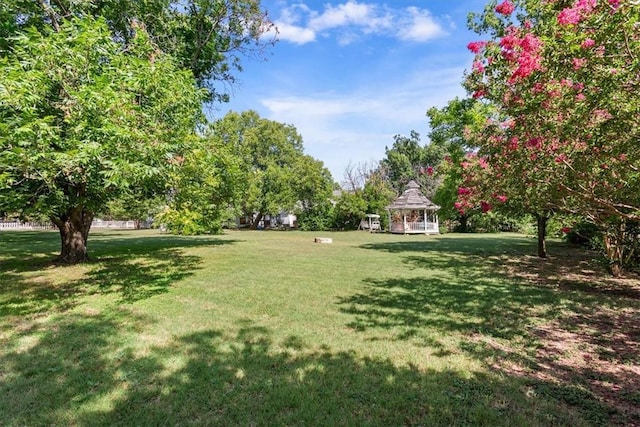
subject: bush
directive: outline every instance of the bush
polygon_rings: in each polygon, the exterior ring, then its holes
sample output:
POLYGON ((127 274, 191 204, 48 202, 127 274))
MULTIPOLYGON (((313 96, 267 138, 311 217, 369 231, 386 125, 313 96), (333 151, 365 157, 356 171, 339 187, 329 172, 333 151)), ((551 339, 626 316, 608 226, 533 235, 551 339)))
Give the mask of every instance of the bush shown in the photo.
POLYGON ((590 222, 583 221, 575 224, 565 235, 564 240, 571 244, 590 249, 601 249, 601 239, 602 233, 596 225, 590 222))
POLYGON ((185 235, 212 234, 219 234, 222 229, 221 222, 219 218, 212 216, 207 218, 199 212, 187 209, 177 210, 168 208, 156 216, 156 222, 164 225, 168 231, 174 234, 185 235))

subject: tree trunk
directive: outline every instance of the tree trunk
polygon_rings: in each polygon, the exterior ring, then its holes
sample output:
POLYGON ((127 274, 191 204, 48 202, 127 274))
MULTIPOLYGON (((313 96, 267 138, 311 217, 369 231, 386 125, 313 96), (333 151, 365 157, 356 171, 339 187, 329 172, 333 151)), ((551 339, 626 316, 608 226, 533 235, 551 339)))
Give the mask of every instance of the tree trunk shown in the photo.
POLYGON ((543 258, 547 258, 546 247, 546 232, 547 222, 549 218, 547 215, 536 214, 535 216, 537 220, 537 253, 538 257, 543 258))
POLYGON ((460 223, 459 232, 463 233, 467 233, 468 231, 468 216, 466 215, 460 215, 459 222, 460 223))
POLYGON ((257 230, 258 226, 264 215, 261 212, 257 214, 251 225, 251 228, 255 230, 256 228, 257 230))
POLYGON ((60 254, 55 261, 64 264, 75 264, 88 261, 87 244, 88 235, 93 217, 93 213, 86 211, 81 207, 75 207, 68 210, 62 215, 51 218, 52 222, 58 227, 61 238, 61 250, 60 254))
POLYGON ((624 222, 622 222, 605 232, 603 238, 604 250, 609 264, 609 270, 613 276, 618 277, 622 275, 624 267, 624 260, 626 251, 625 242, 625 226, 624 222))

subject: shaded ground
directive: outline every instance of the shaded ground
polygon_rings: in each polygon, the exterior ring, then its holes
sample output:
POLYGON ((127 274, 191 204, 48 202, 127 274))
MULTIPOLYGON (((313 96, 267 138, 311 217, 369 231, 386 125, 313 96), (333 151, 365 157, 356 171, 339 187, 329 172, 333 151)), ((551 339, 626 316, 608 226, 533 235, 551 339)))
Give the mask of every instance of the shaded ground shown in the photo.
MULTIPOLYGON (((553 242, 547 261, 532 256, 536 241, 520 236, 458 236, 393 238, 382 235, 344 244, 345 236, 355 239, 366 234, 343 234, 322 255, 339 248, 344 258, 387 263, 390 269, 362 262, 343 279, 340 269, 351 265, 311 255, 299 270, 310 274, 283 279, 255 260, 280 245, 270 234, 234 234, 247 240, 158 236, 137 239, 136 234, 99 234, 92 237, 93 262, 80 267, 50 268, 47 259, 58 250, 56 234, 4 235, 0 247, 0 397, 0 425, 413 425, 640 426, 639 342, 640 280, 636 277, 610 279, 588 252, 575 251, 553 242), (282 294, 295 302, 288 309, 308 308, 314 301, 299 288, 312 289, 320 272, 330 274, 347 292, 316 293, 327 300, 315 331, 287 331, 291 323, 267 312, 238 309, 234 321, 220 321, 229 314, 227 297, 256 293, 259 283, 236 273, 220 279, 224 267, 233 272, 250 271, 252 276, 269 283, 269 291, 246 303, 280 307, 282 294), (416 364, 380 355, 384 346, 419 353, 416 364), (319 339, 324 329, 343 331, 349 344, 340 348, 343 337, 319 339), (38 243, 39 251, 28 252, 32 236, 38 243), (224 294, 227 279, 238 292, 224 294), (206 273, 207 266, 224 256, 224 260, 206 273)), ((298 239, 286 245, 290 253, 300 250, 298 239)))
POLYGON ((526 367, 519 364, 499 362, 497 366, 510 372, 558 384, 567 383, 576 385, 576 398, 585 395, 616 409, 610 421, 614 424, 640 426, 640 323, 640 314, 637 308, 625 306, 624 301, 640 300, 640 278, 634 274, 619 278, 609 277, 593 259, 593 253, 573 249, 545 260, 530 256, 506 259, 503 266, 506 273, 534 286, 556 287, 565 290, 587 294, 613 296, 621 302, 618 306, 601 307, 596 311, 578 310, 555 321, 537 327, 531 332, 539 339, 539 346, 533 358, 533 363, 526 367))
MULTIPOLYGON (((405 267, 416 271, 416 278, 370 279, 368 290, 343 300, 344 311, 353 315, 355 319, 350 326, 357 330, 402 328, 408 332, 397 339, 415 339, 423 328, 461 334, 463 338, 458 348, 442 346, 442 354, 461 351, 485 361, 495 372, 522 379, 529 388, 525 393, 533 397, 551 397, 570 407, 578 408, 593 425, 640 426, 640 277, 633 274, 618 279, 609 275, 594 253, 553 242, 547 260, 534 256, 530 245, 524 240, 497 239, 493 244, 484 236, 460 236, 427 242, 403 242, 364 244, 363 248, 403 254, 405 267), (453 272, 453 279, 439 272, 453 272)), ((430 346, 439 346, 438 341, 427 341, 430 346)))

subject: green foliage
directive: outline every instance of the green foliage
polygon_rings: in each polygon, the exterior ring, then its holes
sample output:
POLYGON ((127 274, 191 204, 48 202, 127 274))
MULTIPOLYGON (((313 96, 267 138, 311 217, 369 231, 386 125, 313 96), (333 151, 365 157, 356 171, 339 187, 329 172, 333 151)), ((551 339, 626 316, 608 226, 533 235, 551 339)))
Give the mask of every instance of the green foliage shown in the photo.
POLYGON ((617 248, 620 252, 619 258, 621 263, 621 267, 629 271, 640 271, 640 222, 636 221, 625 221, 621 224, 613 219, 603 230, 603 225, 583 220, 574 224, 564 236, 564 240, 572 244, 596 251, 601 254, 603 260, 607 263, 611 262, 611 258, 607 251, 613 249, 607 247, 606 237, 619 233, 617 241, 617 248))
POLYGON ((95 215, 110 220, 134 220, 139 227, 143 221, 144 222, 152 218, 157 214, 162 211, 166 204, 166 196, 164 195, 153 197, 146 197, 134 194, 123 194, 120 198, 108 202, 103 210, 95 215))
MULTIPOLYGON (((202 118, 201 109, 204 93, 197 89, 191 72, 177 68, 172 58, 157 50, 144 30, 139 27, 125 50, 116 42, 104 20, 88 18, 66 20, 56 32, 47 27, 40 32, 33 29, 17 38, 11 54, 0 60, 0 67, 5 75, 0 86, 0 209, 27 215, 38 213, 47 216, 76 240, 81 252, 76 260, 71 253, 70 263, 85 259, 85 243, 92 216, 122 196, 136 194, 143 198, 164 193, 177 154, 192 148, 186 142, 202 118)), ((63 233, 63 253, 68 246, 63 233)))
POLYGON ((191 140, 192 148, 176 159, 177 167, 170 177, 169 207, 158 219, 168 231, 183 234, 219 233, 223 222, 236 212, 232 208, 233 204, 241 200, 244 176, 240 159, 213 132, 203 136, 193 136, 191 140))
POLYGON ((284 211, 294 212, 298 215, 307 216, 303 221, 308 228, 313 224, 321 225, 324 220, 312 217, 323 212, 330 198, 333 182, 329 172, 320 161, 304 154, 302 138, 293 126, 261 118, 254 110, 240 113, 231 112, 213 124, 212 135, 219 143, 238 156, 239 182, 241 196, 237 203, 238 211, 248 216, 256 215, 253 227, 266 215, 274 215, 284 211))
MULTIPOLYGON (((374 172, 369 177, 365 184, 364 188, 362 192, 362 196, 367 205, 366 209, 366 213, 376 214, 380 215, 380 224, 383 229, 388 229, 389 223, 388 212, 386 211, 386 207, 391 204, 397 195, 388 181, 386 181, 380 172, 374 172)), ((360 219, 364 218, 360 215, 360 219)))
POLYGON ((380 163, 380 169, 386 175, 386 179, 396 194, 401 194, 409 181, 414 180, 420 185, 425 196, 432 197, 439 183, 438 177, 433 172, 445 156, 445 150, 439 145, 422 145, 419 134, 412 130, 409 137, 398 135, 394 136, 394 143, 391 148, 386 147, 385 156, 380 163))
POLYGON ((585 221, 581 221, 572 226, 569 232, 565 234, 564 239, 569 243, 590 249, 596 249, 600 246, 601 236, 601 231, 598 226, 590 222, 585 221))
POLYGON ((303 210, 299 210, 296 214, 297 222, 297 226, 300 230, 307 231, 324 231, 333 228, 334 214, 334 207, 328 199, 323 203, 318 203, 310 206, 303 210))
POLYGON ((334 208, 333 227, 339 230, 353 230, 357 229, 361 221, 368 210, 367 203, 363 196, 363 193, 360 189, 353 192, 342 192, 339 197, 334 208))
POLYGON ((274 27, 261 9, 259 0, 144 0, 93 1, 83 0, 34 1, 4 0, 0 6, 0 54, 13 46, 13 37, 19 32, 32 27, 42 31, 57 30, 68 21, 78 18, 86 19, 103 18, 114 38, 125 47, 136 37, 137 29, 144 29, 149 35, 154 46, 173 57, 178 68, 190 70, 200 86, 208 89, 207 100, 225 101, 229 98, 223 85, 235 82, 235 73, 242 70, 241 59, 243 55, 260 55, 275 42, 264 35, 274 27))
POLYGON ((437 165, 436 172, 440 179, 440 184, 436 189, 433 200, 440 208, 438 215, 442 221, 453 221, 459 223, 462 232, 467 232, 466 223, 471 215, 475 215, 478 211, 461 213, 455 205, 458 199, 458 189, 463 186, 463 170, 461 165, 466 155, 474 150, 475 144, 471 136, 473 132, 482 127, 490 115, 491 107, 472 98, 460 99, 456 98, 448 102, 446 106, 440 109, 433 107, 426 112, 430 122, 430 131, 428 135, 433 146, 438 147, 445 153, 444 159, 437 165))
POLYGON ((640 38, 637 31, 640 10, 634 2, 554 2, 520 1, 516 13, 500 14, 489 5, 483 14, 471 17, 471 27, 490 39, 470 45, 476 55, 472 69, 465 81, 466 88, 476 96, 495 105, 499 113, 478 136, 479 153, 491 166, 492 174, 488 180, 491 191, 506 195, 512 205, 518 204, 535 213, 563 212, 575 214, 598 225, 604 232, 605 248, 614 274, 619 274, 623 262, 624 222, 640 220, 640 197, 637 189, 640 183, 637 115, 640 107, 637 91, 640 81, 638 73, 640 38))
POLYGON ((218 234, 222 231, 222 226, 219 218, 203 213, 202 209, 195 208, 193 210, 186 206, 181 206, 179 210, 172 207, 168 207, 157 215, 155 222, 168 231, 175 234, 182 235, 218 234))

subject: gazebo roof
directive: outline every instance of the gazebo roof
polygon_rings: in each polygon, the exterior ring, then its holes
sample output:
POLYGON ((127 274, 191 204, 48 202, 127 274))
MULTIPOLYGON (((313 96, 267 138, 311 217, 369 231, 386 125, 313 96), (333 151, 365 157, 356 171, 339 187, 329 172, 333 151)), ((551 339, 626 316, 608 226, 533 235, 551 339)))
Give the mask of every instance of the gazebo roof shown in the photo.
POLYGON ((438 210, 440 207, 436 205, 432 202, 419 191, 419 185, 412 179, 407 185, 406 189, 403 194, 396 199, 392 204, 386 207, 387 210, 412 209, 417 209, 438 210))

